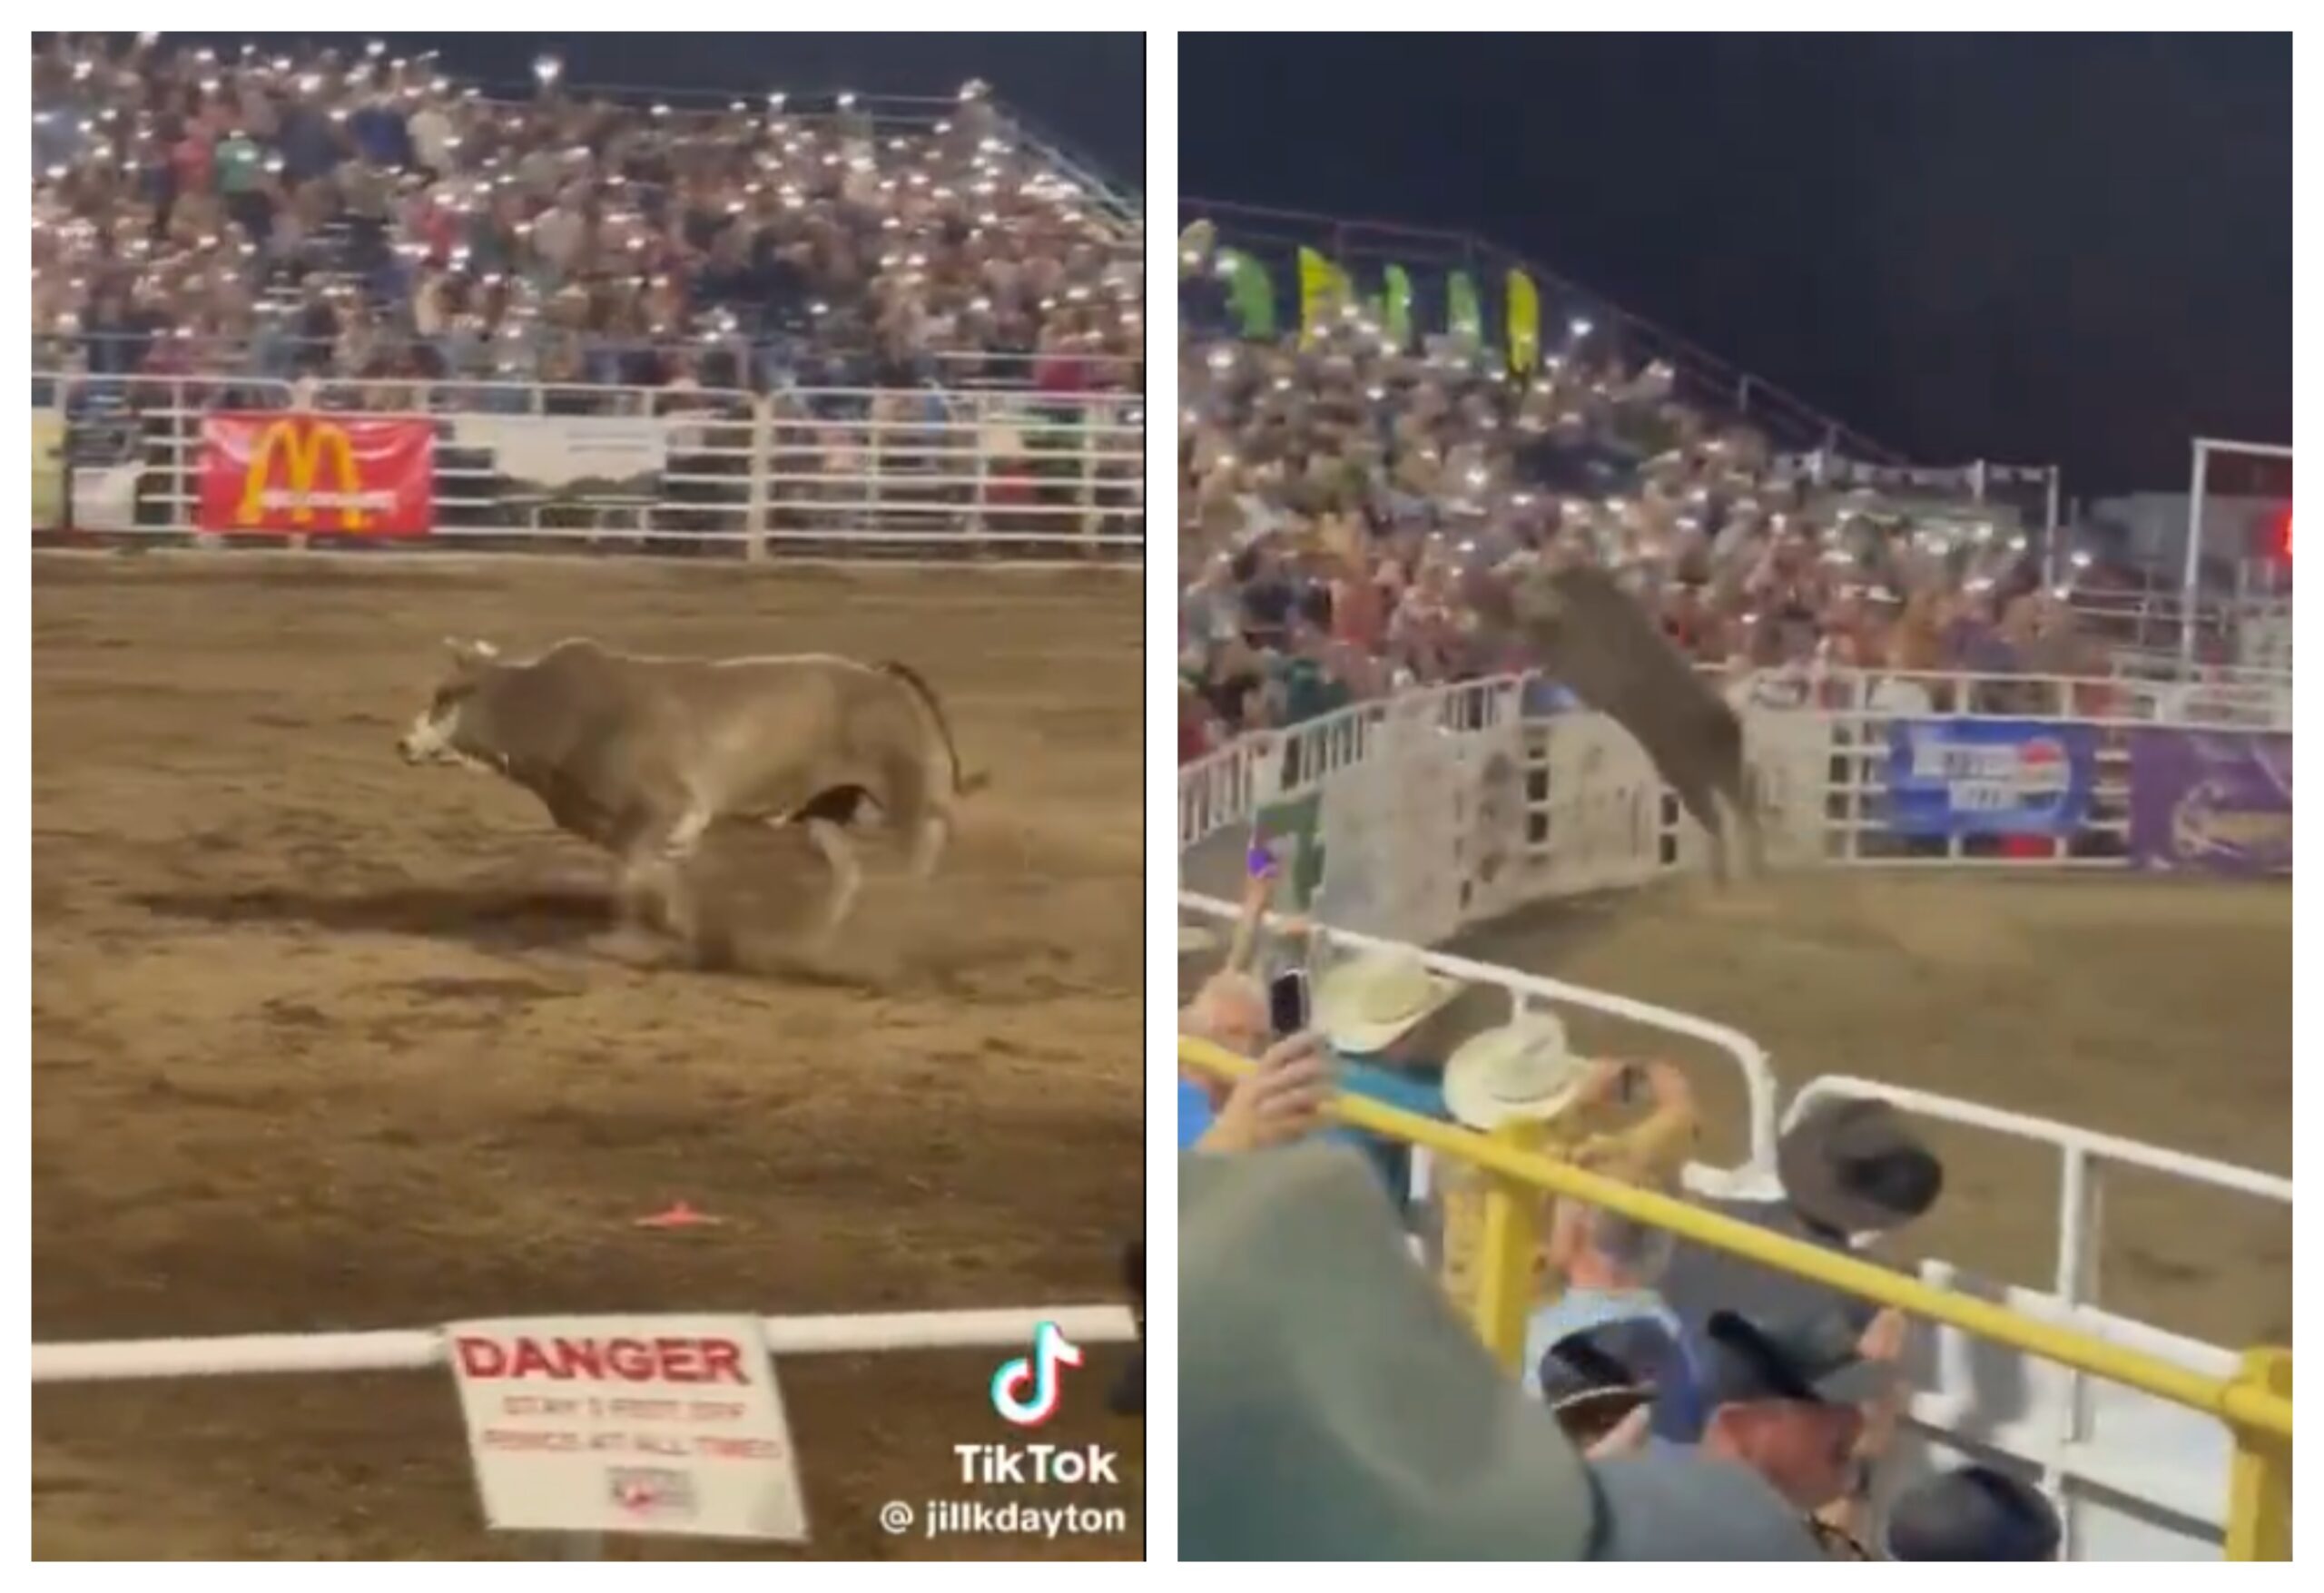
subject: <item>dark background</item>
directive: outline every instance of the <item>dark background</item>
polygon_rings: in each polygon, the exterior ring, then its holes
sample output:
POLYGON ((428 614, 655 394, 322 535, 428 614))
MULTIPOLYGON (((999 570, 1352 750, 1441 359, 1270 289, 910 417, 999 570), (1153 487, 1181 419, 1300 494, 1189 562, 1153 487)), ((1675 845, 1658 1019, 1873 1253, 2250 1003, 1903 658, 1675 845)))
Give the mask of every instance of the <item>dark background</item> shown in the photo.
POLYGON ((2184 489, 2193 434, 2289 443, 2291 403, 2291 53, 2289 36, 1187 36, 1181 40, 1180 178, 1186 194, 1476 232, 1768 379, 1923 462, 2060 463, 2071 497, 2137 488, 2184 489))
MULTIPOLYGON (((568 84, 726 93, 754 99, 777 89, 799 95, 851 90, 868 94, 950 95, 970 76, 988 80, 997 98, 1022 111, 1034 128, 1097 163, 1102 176, 1141 190, 1144 172, 1145 41, 1143 33, 1048 34, 534 34, 379 33, 296 34, 296 38, 357 53, 371 39, 385 41, 393 55, 440 51, 448 74, 515 91, 529 89, 535 59, 547 53, 562 58, 568 84)), ((245 33, 167 33, 164 44, 231 51, 244 42, 287 48, 293 35, 245 33)))

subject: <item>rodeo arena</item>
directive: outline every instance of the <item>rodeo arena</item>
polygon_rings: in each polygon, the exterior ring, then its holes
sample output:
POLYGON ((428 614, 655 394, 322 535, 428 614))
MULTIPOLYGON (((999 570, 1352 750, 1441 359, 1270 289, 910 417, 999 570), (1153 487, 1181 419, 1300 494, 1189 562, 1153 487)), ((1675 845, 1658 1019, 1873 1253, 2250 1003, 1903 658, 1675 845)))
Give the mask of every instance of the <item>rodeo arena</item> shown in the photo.
POLYGON ((471 82, 430 55, 36 34, 34 69, 33 1546, 42 1559, 433 1559, 703 1556, 1137 1558, 1143 1544, 1141 936, 1142 201, 973 83, 914 100, 829 92, 706 96, 571 87, 552 58, 519 85, 471 82), (1045 1480, 1014 1469, 1032 1439, 1062 1457, 1045 1480))
POLYGON ((1179 718, 1182 1552, 1190 1557, 2192 1559, 2290 1558, 2291 1269, 2290 449, 2273 439, 2190 439, 2188 495, 2077 504, 2046 465, 1914 462, 1483 239, 1187 200, 1179 251, 1179 718), (1312 1489, 1273 1489, 1252 1456, 1289 1452, 1312 1489), (1393 1366, 1393 1391, 1359 1392, 1357 1368, 1393 1366), (1314 1333, 1256 1328, 1262 1298, 1314 1333))

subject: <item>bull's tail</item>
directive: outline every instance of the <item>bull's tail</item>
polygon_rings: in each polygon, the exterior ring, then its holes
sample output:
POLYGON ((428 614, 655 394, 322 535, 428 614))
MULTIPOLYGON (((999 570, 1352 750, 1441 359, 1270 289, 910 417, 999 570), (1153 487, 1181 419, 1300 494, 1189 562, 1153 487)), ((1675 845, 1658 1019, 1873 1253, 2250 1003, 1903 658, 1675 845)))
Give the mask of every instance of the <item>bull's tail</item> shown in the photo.
POLYGON ((933 689, 924 678, 908 665, 889 660, 877 667, 901 681, 924 704, 943 742, 951 769, 953 792, 956 796, 971 795, 990 785, 990 775, 984 772, 968 773, 963 768, 947 716, 933 689))

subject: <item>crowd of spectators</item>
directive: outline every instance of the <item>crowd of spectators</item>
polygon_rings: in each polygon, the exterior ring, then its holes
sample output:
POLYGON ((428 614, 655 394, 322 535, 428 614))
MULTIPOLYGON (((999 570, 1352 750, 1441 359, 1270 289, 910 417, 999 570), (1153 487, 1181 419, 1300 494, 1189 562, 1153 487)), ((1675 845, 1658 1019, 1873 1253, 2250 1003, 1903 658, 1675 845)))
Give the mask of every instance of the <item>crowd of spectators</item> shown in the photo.
POLYGON ((34 55, 33 325, 39 367, 100 375, 202 373, 746 388, 1024 384, 1048 391, 1137 390, 1144 338, 1142 263, 1137 226, 1059 171, 974 82, 942 117, 907 126, 879 120, 845 93, 809 113, 777 94, 704 111, 568 91, 546 58, 532 93, 497 99, 428 55, 182 47, 149 35, 53 35, 34 55))
MULTIPOLYGON (((1482 1132, 1522 1131, 1579 1167, 1667 1197, 1686 1198, 1679 1174, 1696 1143, 1698 1107, 1684 1070, 1671 1063, 1584 1057, 1543 1011, 1481 1027, 1460 987, 1405 951, 1362 954, 1317 968, 1306 1025, 1291 1030, 1255 968, 1314 961, 1299 920, 1269 920, 1274 871, 1255 871, 1225 961, 1185 966, 1196 987, 1179 1030, 1259 1061, 1231 1088, 1191 1069, 1179 1085, 1181 1549, 1188 1558, 2048 1559, 2060 1551, 2056 1509, 2027 1480, 1984 1466, 1926 1472, 1898 1449, 1911 1325, 1900 1313, 1693 1243, 1603 1207, 1543 1196, 1524 1345, 1514 1372, 1492 1361, 1466 1324, 1477 1310, 1481 1185, 1441 1157, 1421 1196, 1396 1145, 1324 1120, 1335 1091, 1482 1132)), ((1787 1130, 1776 1155, 1779 1186, 1756 1197, 1702 1202, 1720 1216, 1889 1265, 1888 1237, 1926 1217, 1945 1186, 1942 1161, 1885 1102, 1822 1102, 1787 1130)))
POLYGON ((1458 681, 1526 666, 1525 648, 1480 621, 1463 589, 1479 574, 1518 554, 1609 567, 1690 658, 1739 675, 1837 668, 2081 675, 2102 662, 2066 601, 2071 585, 2097 575, 2081 557, 2066 562, 2066 585, 2044 585, 2038 551, 2007 514, 1985 507, 1894 502, 1870 487, 1826 485, 1813 461, 1777 457, 1761 432, 1681 400, 1668 364, 1626 362, 1610 336, 1581 319, 1560 329, 1535 370, 1512 376, 1502 351, 1472 338, 1440 334, 1401 347, 1362 304, 1327 305, 1320 325, 1271 343, 1242 338, 1219 311, 1216 241, 1197 223, 1182 249, 1179 428, 1181 757, 1194 756, 1246 730, 1282 726, 1407 685, 1458 681))

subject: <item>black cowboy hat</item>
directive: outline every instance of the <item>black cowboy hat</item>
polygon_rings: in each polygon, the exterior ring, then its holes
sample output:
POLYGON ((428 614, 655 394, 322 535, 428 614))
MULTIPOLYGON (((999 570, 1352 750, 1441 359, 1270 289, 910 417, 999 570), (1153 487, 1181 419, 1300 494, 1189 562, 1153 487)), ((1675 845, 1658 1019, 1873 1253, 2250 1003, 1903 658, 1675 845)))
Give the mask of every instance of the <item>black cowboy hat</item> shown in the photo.
POLYGON ((1890 1105, 1873 1098, 1818 1100, 1782 1137, 1777 1150, 1777 1167, 1788 1204, 1802 1218, 1839 1235, 1890 1230, 1927 1212, 1943 1187, 1943 1165, 1890 1105))
POLYGON ((1705 1408, 1770 1401, 1821 1404, 1856 1404, 1872 1397, 1886 1386, 1887 1369, 1863 1360, 1857 1352, 1858 1332, 1846 1311, 1835 1309, 1793 1323, 1762 1324, 1732 1311, 1713 1312, 1706 1325, 1705 1408))
POLYGON ((1653 1319, 1639 1318, 1612 1322, 1569 1334, 1549 1346, 1536 1367, 1542 1397, 1572 1442, 1586 1450, 1641 1405, 1650 1402, 1676 1369, 1681 1352, 1669 1330, 1653 1319))
POLYGON ((1987 1466, 1973 1465, 1923 1480, 1898 1497, 1886 1514, 1883 1548, 1893 1560, 2053 1560, 2057 1557, 2063 1535, 2061 1518, 2049 1499, 2031 1484, 1987 1466))

